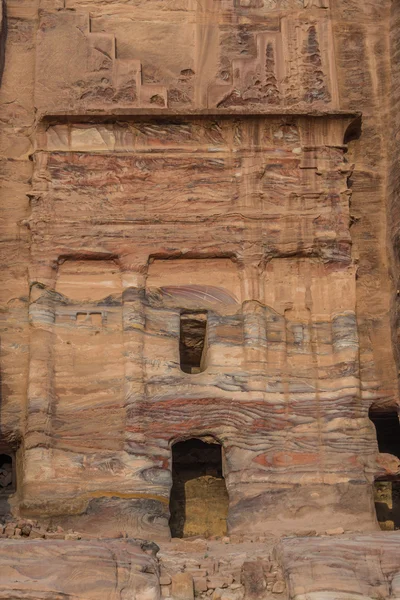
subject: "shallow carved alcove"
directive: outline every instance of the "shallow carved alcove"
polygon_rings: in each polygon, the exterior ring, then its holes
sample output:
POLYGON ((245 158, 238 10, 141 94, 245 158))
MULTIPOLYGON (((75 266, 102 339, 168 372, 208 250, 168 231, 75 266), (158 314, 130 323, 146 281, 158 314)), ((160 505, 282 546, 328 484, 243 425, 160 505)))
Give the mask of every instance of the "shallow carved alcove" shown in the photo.
POLYGON ((190 439, 185 441, 176 443, 172 448, 172 471, 173 483, 170 500, 170 527, 172 537, 187 537, 195 535, 200 535, 205 537, 216 536, 223 536, 226 532, 226 521, 228 510, 228 496, 222 470, 222 446, 217 443, 208 443, 199 439, 190 439))

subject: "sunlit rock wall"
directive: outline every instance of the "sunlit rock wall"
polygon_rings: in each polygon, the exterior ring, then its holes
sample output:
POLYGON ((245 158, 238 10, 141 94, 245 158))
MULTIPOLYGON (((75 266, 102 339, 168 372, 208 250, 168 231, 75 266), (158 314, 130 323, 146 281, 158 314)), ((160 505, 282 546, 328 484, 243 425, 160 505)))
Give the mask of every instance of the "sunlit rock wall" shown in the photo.
POLYGON ((10 510, 111 537, 122 531, 145 538, 168 538, 172 443, 190 437, 212 436, 223 445, 225 478, 229 495, 229 533, 289 533, 302 527, 368 530, 376 528, 371 483, 381 472, 374 428, 367 416, 371 404, 382 410, 397 408, 397 373, 391 343, 394 293, 390 272, 392 258, 388 238, 388 182, 390 117, 390 2, 343 0, 138 0, 134 2, 69 0, 7 1, 2 37, 7 41, 1 90, 2 216, 2 386, 0 443, 17 452, 17 492, 8 499, 10 510), (191 375, 181 370, 179 351, 180 311, 208 311, 203 371, 191 375))

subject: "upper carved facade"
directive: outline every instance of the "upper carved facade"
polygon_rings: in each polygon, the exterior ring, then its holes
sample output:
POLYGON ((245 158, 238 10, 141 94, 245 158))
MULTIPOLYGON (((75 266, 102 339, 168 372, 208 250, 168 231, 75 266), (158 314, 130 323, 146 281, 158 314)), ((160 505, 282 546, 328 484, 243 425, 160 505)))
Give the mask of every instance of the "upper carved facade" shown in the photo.
POLYGON ((112 10, 109 5, 73 0, 66 0, 57 12, 47 12, 45 2, 39 25, 37 51, 36 102, 40 115, 101 112, 110 113, 140 109, 183 112, 221 109, 243 112, 333 110, 339 109, 331 27, 327 0, 276 1, 250 0, 188 0, 172 3, 165 9, 160 2, 138 2, 126 12, 112 10))

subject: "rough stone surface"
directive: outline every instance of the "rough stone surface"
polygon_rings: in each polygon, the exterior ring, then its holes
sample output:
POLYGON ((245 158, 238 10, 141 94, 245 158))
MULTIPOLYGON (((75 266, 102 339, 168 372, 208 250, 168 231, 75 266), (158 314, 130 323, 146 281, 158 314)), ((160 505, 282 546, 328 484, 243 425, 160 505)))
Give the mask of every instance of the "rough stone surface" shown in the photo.
POLYGON ((399 594, 400 538, 396 532, 387 532, 334 540, 330 539, 290 539, 283 540, 278 551, 285 566, 285 570, 288 575, 289 591, 289 598, 295 600, 334 598, 338 600, 350 599, 365 600, 371 598, 397 598, 399 594))
POLYGON ((262 597, 264 594, 266 586, 266 582, 264 576, 263 571, 260 567, 260 564, 256 561, 252 562, 248 561, 243 564, 242 571, 242 583, 244 587, 245 593, 246 598, 254 599, 262 597))
POLYGON ((42 0, 36 3, 8 3, 7 57, 2 85, 4 178, 4 284, 0 298, 7 320, 2 341, 2 434, 7 445, 18 450, 19 492, 8 497, 9 509, 93 534, 168 538, 171 444, 181 437, 212 435, 224 446, 225 480, 229 497, 228 532, 232 534, 338 528, 368 530, 376 528, 371 485, 379 469, 374 431, 367 414, 371 403, 383 410, 397 405, 397 374, 390 339, 392 292, 386 243, 385 111, 382 99, 389 96, 390 52, 380 32, 389 31, 390 3, 248 0, 137 2, 129 6, 120 1, 42 0), (179 317, 181 310, 208 312, 202 372, 188 374, 179 369, 179 317), (362 109, 362 134, 357 113, 362 109))
POLYGON ((0 597, 33 600, 71 598, 156 600, 161 597, 225 600, 262 599, 330 600, 400 598, 400 557, 396 534, 377 530, 400 528, 400 451, 380 448, 370 416, 397 414, 400 359, 400 0, 6 0, 0 3, 0 372, 0 597), (210 538, 171 542, 169 525, 173 443, 194 438, 222 447, 221 470, 187 480, 183 532, 210 538), (219 502, 229 512, 218 515, 219 502))
POLYGON ((0 579, 0 597, 5 598, 23 598, 48 600, 66 598, 89 599, 136 598, 145 600, 159 600, 159 590, 156 561, 142 551, 139 544, 132 541, 105 540, 101 541, 22 541, 4 540, 0 545, 1 574, 0 579))
POLYGON ((184 572, 186 573, 175 573, 172 577, 171 593, 174 600, 193 600, 194 596, 194 585, 193 578, 190 573, 184 572))

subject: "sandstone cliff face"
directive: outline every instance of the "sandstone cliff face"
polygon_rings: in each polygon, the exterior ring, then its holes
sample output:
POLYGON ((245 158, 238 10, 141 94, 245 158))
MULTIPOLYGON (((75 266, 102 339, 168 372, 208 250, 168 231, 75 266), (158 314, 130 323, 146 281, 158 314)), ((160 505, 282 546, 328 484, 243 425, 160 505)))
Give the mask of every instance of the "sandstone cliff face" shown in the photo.
POLYGON ((132 599, 140 596, 149 600, 159 600, 158 566, 156 560, 142 551, 139 545, 127 540, 89 541, 26 541, 22 543, 14 540, 3 540, 0 548, 2 569, 0 593, 3 598, 38 598, 45 600, 67 598, 101 598, 105 599, 120 598, 132 599))
MULTIPOLYGON (((168 542, 174 443, 194 439, 221 446, 221 467, 200 476, 224 482, 228 497, 227 520, 217 529, 239 539, 308 532, 377 530, 373 491, 374 478, 396 479, 400 465, 396 447, 379 448, 372 419, 385 419, 397 413, 397 273, 399 116, 398 91, 399 1, 339 0, 7 0, 0 23, 0 105, 2 286, 0 456, 13 476, 13 487, 3 486, 0 510, 81 531, 82 535, 114 538, 119 535, 168 542)), ((342 589, 333 577, 326 590, 371 597, 397 595, 391 581, 397 561, 379 577, 379 591, 342 589)), ((260 590, 296 598, 320 592, 310 582, 273 587, 279 581, 266 576, 259 581, 260 590)), ((278 567, 283 570, 304 547, 297 541, 286 545, 278 567)), ((7 548, 23 556, 29 549, 7 541, 7 548)), ((257 595, 248 583, 235 594, 257 595)), ((355 551, 364 543, 360 537, 347 542, 355 551)), ((314 551, 324 550, 328 542, 317 540, 314 551)), ((198 482, 186 485, 187 495, 198 489, 198 482)), ((194 511, 202 505, 191 495, 194 511)))
POLYGON ((292 518, 303 519, 305 527, 315 520, 315 510, 335 512, 331 523, 372 527, 374 517, 369 488, 375 471, 373 430, 367 418, 369 403, 360 401, 359 351, 355 315, 355 271, 350 254, 348 169, 342 141, 352 117, 336 114, 332 119, 291 115, 283 121, 273 116, 175 119, 99 125, 49 125, 41 135, 33 186, 31 265, 43 283, 32 286, 30 312, 32 331, 31 372, 25 452, 26 468, 23 505, 26 510, 43 512, 44 499, 49 514, 59 514, 59 500, 67 497, 71 513, 86 511, 85 526, 115 528, 115 522, 99 518, 108 505, 107 496, 120 497, 121 510, 131 512, 131 533, 152 536, 168 535, 166 509, 170 490, 171 444, 182 437, 214 436, 223 446, 226 463, 225 478, 230 498, 229 531, 269 531, 277 526, 290 532, 292 518), (202 372, 194 375, 181 372, 179 354, 180 313, 197 309, 207 312, 207 341, 202 372), (333 400, 346 405, 346 414, 330 413, 333 400), (361 435, 356 446, 349 441, 355 431, 361 435), (45 369, 32 368, 34 360, 45 369), (350 508, 357 496, 357 511, 350 508))
POLYGON ((394 271, 394 277, 396 289, 396 299, 394 303, 392 314, 393 320, 393 340, 396 353, 397 363, 399 358, 399 349, 398 345, 399 339, 398 299, 399 295, 398 289, 399 239, 398 241, 399 223, 399 209, 400 181, 399 168, 398 170, 400 120, 398 108, 400 101, 400 85, 399 64, 400 42, 399 24, 400 22, 400 6, 398 2, 393 2, 391 14, 391 62, 392 66, 391 109, 389 117, 393 125, 388 143, 391 158, 389 176, 390 222, 390 232, 393 255, 394 271))

